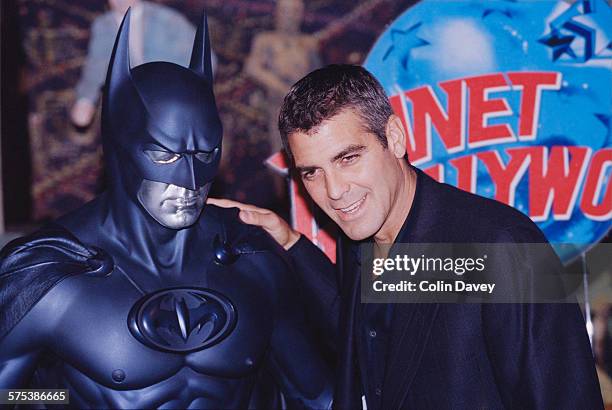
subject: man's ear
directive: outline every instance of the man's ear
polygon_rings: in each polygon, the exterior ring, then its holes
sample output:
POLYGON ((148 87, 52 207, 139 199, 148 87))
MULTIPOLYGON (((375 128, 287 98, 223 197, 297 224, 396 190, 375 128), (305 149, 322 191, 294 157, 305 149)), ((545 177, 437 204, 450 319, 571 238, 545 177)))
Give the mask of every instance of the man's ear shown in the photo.
POLYGON ((388 148, 397 158, 403 158, 406 153, 406 134, 402 123, 400 118, 394 114, 389 117, 387 122, 386 129, 386 136, 387 140, 388 148))

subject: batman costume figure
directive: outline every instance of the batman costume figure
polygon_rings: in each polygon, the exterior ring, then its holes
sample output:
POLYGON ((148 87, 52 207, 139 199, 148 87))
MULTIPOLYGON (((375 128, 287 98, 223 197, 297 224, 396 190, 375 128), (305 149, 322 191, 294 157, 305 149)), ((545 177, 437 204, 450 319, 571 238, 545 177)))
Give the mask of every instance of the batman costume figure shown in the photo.
POLYGON ((33 235, 12 242, 2 251, 0 268, 0 388, 69 388, 71 406, 82 408, 247 408, 259 369, 268 368, 282 387, 286 403, 313 408, 329 408, 332 394, 329 373, 304 330, 287 262, 277 244, 263 232, 240 223, 236 211, 204 205, 211 183, 217 173, 221 152, 222 129, 214 98, 207 23, 204 15, 196 35, 189 69, 167 62, 153 62, 130 69, 128 46, 129 10, 120 28, 109 65, 103 103, 102 124, 109 189, 98 198, 33 235))

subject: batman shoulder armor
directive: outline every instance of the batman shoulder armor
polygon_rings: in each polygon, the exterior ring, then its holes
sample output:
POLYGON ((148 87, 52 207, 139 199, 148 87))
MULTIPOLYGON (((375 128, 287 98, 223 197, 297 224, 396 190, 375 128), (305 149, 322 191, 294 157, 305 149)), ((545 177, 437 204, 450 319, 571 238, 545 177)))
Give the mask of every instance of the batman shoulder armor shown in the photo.
POLYGON ((106 276, 112 271, 114 264, 111 256, 101 249, 85 245, 65 229, 57 225, 51 225, 30 235, 13 240, 3 248, 0 254, 0 311, 4 312, 3 318, 0 322, 0 339, 10 331, 47 292, 68 277, 84 274, 98 276, 106 276))

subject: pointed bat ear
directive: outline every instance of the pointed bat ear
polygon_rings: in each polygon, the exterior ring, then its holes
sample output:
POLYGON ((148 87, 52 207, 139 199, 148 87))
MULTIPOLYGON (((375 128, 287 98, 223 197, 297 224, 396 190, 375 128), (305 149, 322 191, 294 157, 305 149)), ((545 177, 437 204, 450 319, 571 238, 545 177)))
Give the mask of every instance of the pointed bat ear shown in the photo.
POLYGON ((128 124, 136 124, 144 114, 141 100, 132 79, 130 64, 129 51, 130 9, 128 9, 119 29, 115 42, 108 68, 102 104, 102 126, 103 138, 113 138, 126 128, 128 124))
POLYGON ((128 9, 120 26, 115 42, 108 68, 106 82, 107 92, 106 94, 109 101, 115 100, 115 95, 127 81, 131 81, 130 69, 129 46, 129 41, 130 19, 131 10, 128 9))
POLYGON ((192 51, 189 68, 207 80, 211 85, 213 80, 211 57, 211 52, 206 11, 204 10, 199 24, 197 30, 192 51))

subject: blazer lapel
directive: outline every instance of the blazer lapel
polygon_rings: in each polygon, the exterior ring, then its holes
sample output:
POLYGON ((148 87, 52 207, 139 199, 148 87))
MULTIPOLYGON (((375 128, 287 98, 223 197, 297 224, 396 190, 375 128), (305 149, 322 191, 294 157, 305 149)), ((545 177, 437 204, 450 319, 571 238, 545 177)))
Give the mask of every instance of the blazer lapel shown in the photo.
MULTIPOLYGON (((401 303, 394 306, 391 335, 389 343, 383 387, 382 408, 399 409, 407 397, 412 382, 419 368, 423 352, 427 346, 429 337, 439 309, 439 304, 431 303, 418 303, 418 296, 414 303, 401 303)), ((437 220, 439 203, 435 200, 436 196, 432 191, 436 186, 429 177, 419 170, 415 168, 417 175, 417 181, 415 194, 409 214, 394 243, 428 243, 427 233, 431 224, 437 220)), ((392 255, 396 250, 395 245, 390 251, 392 255)))
POLYGON ((408 393, 410 386, 419 367, 423 351, 426 347, 440 304, 422 303, 415 304, 396 304, 392 322, 392 329, 389 347, 383 387, 382 408, 396 409, 400 408, 408 393))

